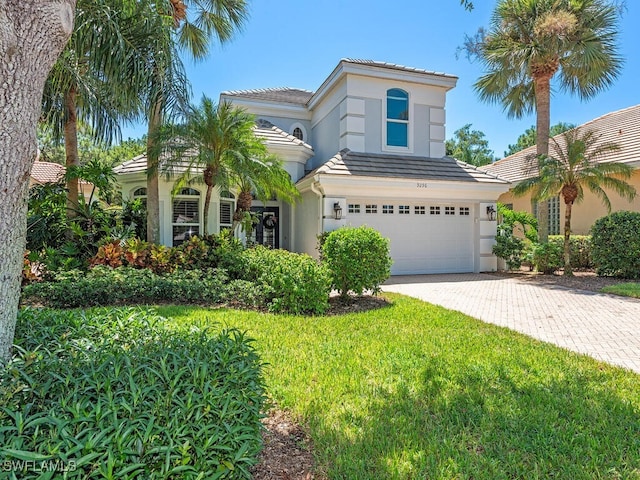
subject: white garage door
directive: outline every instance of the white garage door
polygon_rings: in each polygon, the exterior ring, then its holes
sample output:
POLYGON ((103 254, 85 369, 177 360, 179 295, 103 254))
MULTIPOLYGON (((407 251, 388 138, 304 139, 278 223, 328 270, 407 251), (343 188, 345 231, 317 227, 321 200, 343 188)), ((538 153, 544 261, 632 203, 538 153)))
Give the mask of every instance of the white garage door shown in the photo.
POLYGON ((473 223, 472 206, 468 204, 455 204, 387 202, 364 200, 348 200, 347 223, 354 226, 367 225, 376 229, 384 236, 390 239, 390 250, 393 261, 392 274, 451 273, 474 272, 473 223))

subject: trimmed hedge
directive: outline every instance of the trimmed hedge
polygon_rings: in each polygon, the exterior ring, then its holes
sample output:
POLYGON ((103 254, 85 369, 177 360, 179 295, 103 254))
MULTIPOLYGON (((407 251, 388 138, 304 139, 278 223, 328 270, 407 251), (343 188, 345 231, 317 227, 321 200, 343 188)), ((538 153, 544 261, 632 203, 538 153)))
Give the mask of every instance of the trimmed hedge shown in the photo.
POLYGON ((330 290, 330 278, 326 268, 308 255, 294 253, 284 250, 274 250, 259 245, 243 251, 243 258, 246 263, 246 270, 244 279, 263 287, 263 293, 268 309, 273 312, 285 312, 297 314, 323 314, 329 307, 328 301, 330 290))
POLYGON ((350 291, 360 296, 365 290, 370 290, 376 293, 380 290, 380 286, 390 275, 390 269, 392 262, 389 252, 389 241, 373 228, 365 226, 358 227, 342 227, 330 233, 322 243, 322 257, 331 275, 332 287, 340 293, 342 297, 346 297, 350 291))
MULTIPOLYGON (((570 240, 570 257, 571 267, 574 269, 589 269, 593 268, 593 263, 591 257, 591 236, 577 235, 571 235, 570 240)), ((564 236, 560 235, 549 236, 549 242, 558 245, 564 252, 564 236)))
POLYGON ((0 374, 0 453, 5 479, 61 478, 78 479, 123 478, 132 479, 251 479, 249 468, 256 463, 261 444, 260 412, 265 398, 260 359, 246 337, 238 330, 226 330, 216 335, 203 331, 164 330, 162 318, 150 311, 132 308, 113 308, 88 312, 23 309, 18 317, 14 358, 0 374))
POLYGON ((115 305, 150 304, 170 302, 177 303, 221 303, 228 297, 227 292, 233 284, 224 270, 212 269, 203 271, 197 270, 183 270, 164 275, 158 275, 147 269, 136 269, 128 267, 112 268, 98 265, 86 273, 78 271, 66 272, 57 275, 53 281, 29 284, 23 287, 22 297, 24 301, 38 301, 54 308, 70 308, 115 305))
POLYGON ((632 279, 640 279, 640 212, 619 211, 598 219, 591 228, 592 238, 591 244, 593 262, 597 275, 610 276, 632 279))

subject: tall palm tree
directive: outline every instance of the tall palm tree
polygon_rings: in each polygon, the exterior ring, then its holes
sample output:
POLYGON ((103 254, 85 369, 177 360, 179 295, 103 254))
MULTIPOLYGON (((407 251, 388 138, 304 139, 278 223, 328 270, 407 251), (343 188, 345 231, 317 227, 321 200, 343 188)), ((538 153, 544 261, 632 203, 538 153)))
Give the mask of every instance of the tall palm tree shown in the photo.
MULTIPOLYGON (((494 10, 489 30, 467 44, 467 52, 480 59, 487 72, 476 82, 475 87, 481 99, 489 102, 502 103, 509 117, 520 117, 536 110, 536 154, 542 158, 549 153, 551 80, 556 76, 560 88, 585 99, 592 97, 609 86, 619 74, 623 63, 618 51, 618 5, 612 0, 500 0, 494 10)), ((548 235, 548 205, 544 201, 539 207, 540 240, 546 242, 548 235)))
POLYGON ((229 188, 234 170, 250 164, 250 156, 263 153, 257 146, 253 130, 256 120, 251 114, 227 102, 217 105, 210 99, 203 95, 200 105, 192 106, 185 116, 185 122, 177 125, 166 125, 157 132, 153 143, 155 151, 151 151, 158 159, 163 152, 167 160, 160 170, 170 178, 176 178, 174 190, 195 182, 202 182, 207 186, 203 212, 203 225, 205 234, 210 233, 208 227, 208 215, 212 193, 216 186, 229 188))
POLYGON ((552 154, 536 161, 536 175, 518 184, 513 190, 515 195, 522 195, 531 191, 534 201, 545 200, 560 194, 565 202, 564 249, 564 275, 571 275, 570 250, 571 220, 573 205, 583 200, 585 188, 598 196, 610 212, 611 204, 606 190, 611 190, 632 201, 636 194, 635 188, 624 180, 631 177, 634 169, 627 164, 605 161, 607 155, 620 149, 618 144, 608 142, 600 143, 601 136, 592 130, 572 129, 562 134, 558 139, 552 138, 552 154))
MULTIPOLYGON (((66 166, 72 168, 79 166, 78 139, 79 122, 89 126, 89 130, 96 141, 110 143, 119 132, 119 124, 121 120, 133 119, 143 111, 140 96, 148 82, 145 54, 141 54, 141 49, 145 48, 154 32, 143 15, 145 2, 132 0, 80 0, 77 5, 75 27, 70 40, 48 77, 43 98, 43 119, 56 140, 64 139, 66 166)), ((78 179, 69 175, 67 182, 67 211, 69 216, 73 217, 78 203, 78 179)))
POLYGON ((222 43, 230 40, 236 30, 242 26, 247 17, 248 7, 248 0, 169 0, 169 4, 165 1, 157 1, 158 12, 168 12, 172 20, 169 30, 164 29, 155 42, 151 69, 153 77, 147 97, 148 138, 147 159, 147 239, 152 242, 159 243, 159 195, 158 188, 159 148, 154 143, 159 137, 158 132, 172 106, 185 98, 186 83, 183 79, 181 63, 177 49, 182 49, 195 60, 202 60, 208 55, 210 44, 215 39, 222 43))

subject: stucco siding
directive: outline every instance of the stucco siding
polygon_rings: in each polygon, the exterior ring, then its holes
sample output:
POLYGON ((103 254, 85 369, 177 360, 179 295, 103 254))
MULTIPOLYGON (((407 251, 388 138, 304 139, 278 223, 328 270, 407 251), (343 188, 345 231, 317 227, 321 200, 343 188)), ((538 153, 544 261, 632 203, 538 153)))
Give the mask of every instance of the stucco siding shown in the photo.
POLYGON ((321 220, 320 201, 317 195, 310 191, 308 191, 302 194, 302 199, 294 206, 295 214, 295 233, 293 251, 300 253, 306 253, 317 259, 318 253, 316 247, 321 220))
POLYGON ((313 128, 312 136, 315 140, 314 146, 315 152, 315 156, 310 159, 310 164, 307 169, 312 169, 318 167, 328 160, 340 150, 339 146, 340 132, 340 107, 336 106, 319 122, 313 128))
POLYGON ((414 108, 414 118, 412 127, 414 131, 414 154, 427 157, 431 156, 430 147, 430 106, 416 104, 414 108))
MULTIPOLYGON (((584 199, 579 203, 573 205, 571 227, 573 234, 580 235, 588 235, 592 226, 595 221, 609 213, 607 209, 599 198, 585 189, 584 199)), ((626 199, 622 198, 614 192, 606 191, 611 203, 611 212, 624 210, 640 212, 640 196, 637 196, 631 203, 626 199)), ((513 210, 532 212, 531 199, 530 194, 520 197, 516 197, 509 191, 499 197, 498 201, 505 204, 513 204, 513 210)), ((634 174, 627 182, 634 186, 640 195, 640 170, 635 170, 634 174)), ((564 218, 566 210, 564 203, 561 198, 560 205, 560 232, 564 233, 564 218)))

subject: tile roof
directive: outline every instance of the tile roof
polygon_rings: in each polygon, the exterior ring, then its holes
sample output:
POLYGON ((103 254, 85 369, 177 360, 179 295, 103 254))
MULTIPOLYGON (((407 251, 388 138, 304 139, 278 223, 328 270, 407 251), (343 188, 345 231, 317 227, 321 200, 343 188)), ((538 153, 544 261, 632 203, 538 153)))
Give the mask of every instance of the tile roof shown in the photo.
POLYGON ((346 149, 339 152, 324 164, 307 175, 307 177, 317 174, 342 175, 412 179, 470 182, 507 184, 507 181, 482 171, 471 165, 458 161, 451 157, 435 158, 398 155, 357 153, 346 149))
MULTIPOLYGON (((606 153, 601 162, 613 161, 625 163, 640 162, 640 104, 617 111, 609 113, 581 125, 576 128, 597 131, 601 136, 599 143, 617 143, 621 147, 619 151, 606 153)), ((533 146, 481 168, 490 173, 513 182, 517 182, 536 174, 536 169, 531 167, 533 162, 529 159, 535 158, 536 147, 533 146)), ((561 140, 562 134, 553 137, 557 142, 561 140)))
MULTIPOLYGON (((287 133, 265 120, 260 119, 254 130, 256 136, 261 138, 265 141, 267 145, 298 146, 308 149, 309 153, 313 155, 313 149, 310 145, 287 133)), ((114 168, 114 172, 119 175, 124 174, 140 173, 146 171, 147 165, 147 159, 146 154, 142 154, 119 165, 114 168)), ((189 162, 185 160, 182 165, 177 165, 176 172, 183 172, 189 167, 189 162)))
POLYGON ((387 62, 376 61, 372 60, 361 59, 343 58, 341 62, 379 67, 407 72, 422 73, 441 76, 458 79, 458 77, 454 75, 447 74, 443 72, 430 71, 425 69, 418 68, 405 66, 387 62))
POLYGON ((295 145, 304 147, 313 153, 313 148, 305 142, 286 132, 264 119, 259 119, 254 130, 255 135, 261 138, 269 145, 287 145, 291 146, 295 145))
POLYGON ((296 105, 305 106, 314 93, 308 90, 286 87, 270 88, 243 90, 222 91, 221 95, 247 98, 252 99, 272 102, 296 104, 296 105))
POLYGON ((48 183, 55 183, 61 180, 65 173, 65 167, 59 164, 55 163, 35 160, 31 170, 31 179, 36 182, 41 184, 48 183))

